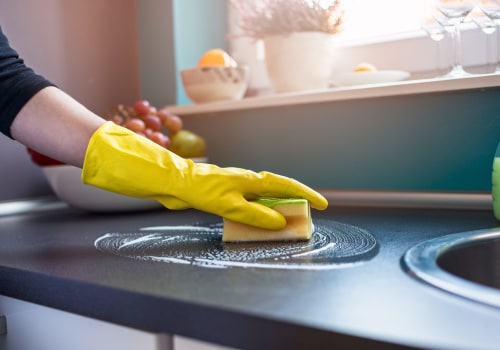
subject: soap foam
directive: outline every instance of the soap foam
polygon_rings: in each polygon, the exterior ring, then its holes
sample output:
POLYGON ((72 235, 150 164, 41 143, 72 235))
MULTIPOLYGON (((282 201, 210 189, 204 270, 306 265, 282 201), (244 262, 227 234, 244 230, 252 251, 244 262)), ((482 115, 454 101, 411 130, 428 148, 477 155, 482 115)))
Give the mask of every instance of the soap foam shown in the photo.
POLYGON ((368 232, 361 228, 329 220, 315 220, 315 230, 312 237, 309 241, 286 242, 266 242, 222 243, 222 223, 206 223, 197 225, 181 226, 161 226, 140 228, 138 232, 123 233, 119 232, 106 233, 95 241, 95 247, 101 251, 128 258, 142 260, 216 268, 261 268, 284 269, 330 269, 350 266, 373 257, 377 251, 377 244, 375 238, 368 232))

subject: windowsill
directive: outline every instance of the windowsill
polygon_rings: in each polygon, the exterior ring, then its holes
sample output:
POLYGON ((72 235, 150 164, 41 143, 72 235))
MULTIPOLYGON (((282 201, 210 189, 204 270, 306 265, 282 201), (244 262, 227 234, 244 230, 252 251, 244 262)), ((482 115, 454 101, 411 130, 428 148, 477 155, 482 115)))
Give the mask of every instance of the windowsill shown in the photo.
POLYGON ((403 95, 420 94, 448 91, 453 91, 488 88, 500 86, 500 74, 479 74, 461 78, 437 78, 409 80, 393 83, 362 85, 347 87, 336 87, 327 89, 306 91, 282 94, 271 94, 263 96, 248 97, 238 101, 229 101, 200 104, 173 106, 166 106, 172 114, 182 115, 201 114, 262 108, 267 107, 288 106, 302 104, 310 104, 337 101, 384 97, 390 97, 403 95))
POLYGON ((428 93, 497 87, 500 86, 500 74, 479 74, 493 70, 486 56, 487 38, 479 29, 469 23, 464 26, 462 35, 463 47, 463 63, 466 69, 477 74, 466 78, 444 79, 432 78, 449 69, 452 60, 450 48, 451 43, 449 37, 439 43, 430 39, 423 30, 410 31, 397 34, 356 40, 341 38, 336 42, 336 55, 333 64, 333 74, 351 71, 354 66, 361 62, 370 62, 380 70, 399 70, 411 72, 411 77, 406 81, 373 85, 360 85, 348 87, 333 87, 329 89, 282 94, 269 94, 269 82, 263 73, 265 69, 262 61, 254 61, 249 58, 255 57, 255 43, 248 47, 249 42, 244 40, 237 45, 233 45, 231 52, 234 57, 251 61, 243 63, 255 68, 254 80, 249 88, 248 96, 242 100, 202 104, 167 106, 171 112, 180 115, 195 115, 212 113, 304 104, 325 103, 325 102, 428 93))

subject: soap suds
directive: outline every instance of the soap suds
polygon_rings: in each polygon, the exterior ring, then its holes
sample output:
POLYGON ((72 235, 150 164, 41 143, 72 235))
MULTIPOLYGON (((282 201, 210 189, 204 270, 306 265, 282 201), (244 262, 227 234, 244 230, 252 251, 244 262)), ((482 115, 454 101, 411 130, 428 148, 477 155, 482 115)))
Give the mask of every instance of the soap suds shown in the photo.
POLYGON ((358 227, 328 220, 315 220, 315 230, 310 241, 283 242, 266 242, 222 243, 222 223, 208 223, 196 225, 178 226, 161 226, 140 228, 137 232, 130 232, 126 233, 118 232, 107 233, 95 240, 95 247, 101 251, 132 259, 147 260, 166 263, 187 264, 196 266, 216 268, 229 268, 234 267, 245 268, 306 269, 323 270, 350 266, 371 258, 377 253, 377 244, 375 238, 367 231, 358 227))

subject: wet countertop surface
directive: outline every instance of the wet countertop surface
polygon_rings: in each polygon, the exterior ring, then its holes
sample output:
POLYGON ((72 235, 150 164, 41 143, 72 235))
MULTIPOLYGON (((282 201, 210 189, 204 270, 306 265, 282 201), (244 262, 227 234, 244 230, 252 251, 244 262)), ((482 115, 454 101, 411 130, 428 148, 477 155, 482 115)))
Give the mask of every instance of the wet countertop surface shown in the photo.
POLYGON ((227 246, 217 241, 219 218, 192 210, 175 212, 163 210, 129 213, 93 214, 54 205, 49 211, 40 210, 0 216, 0 294, 142 330, 181 335, 239 348, 319 348, 330 344, 354 349, 402 347, 445 349, 494 349, 500 344, 500 309, 464 299, 423 284, 407 274, 401 267, 401 257, 407 249, 422 241, 447 234, 498 226, 489 210, 460 210, 333 207, 324 212, 313 211, 313 219, 326 233, 310 246, 227 246), (328 230, 339 232, 348 246, 357 245, 357 251, 341 250, 351 258, 336 255, 342 245, 336 245, 328 230), (262 250, 272 253, 262 259, 262 250), (296 252, 282 255, 288 248, 296 252), (329 253, 336 256, 328 260, 329 253))

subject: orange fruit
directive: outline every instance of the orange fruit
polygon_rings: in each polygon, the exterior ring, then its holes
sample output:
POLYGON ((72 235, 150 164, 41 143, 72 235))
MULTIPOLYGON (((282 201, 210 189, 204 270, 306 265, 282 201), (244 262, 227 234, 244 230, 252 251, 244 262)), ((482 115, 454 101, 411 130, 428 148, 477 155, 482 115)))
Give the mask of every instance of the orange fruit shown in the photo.
POLYGON ((353 72, 373 72, 377 70, 375 66, 371 64, 367 63, 361 63, 354 67, 353 72))
POLYGON ((211 49, 204 53, 204 55, 199 59, 198 64, 199 67, 214 66, 236 67, 236 63, 234 59, 225 51, 221 49, 211 49))

